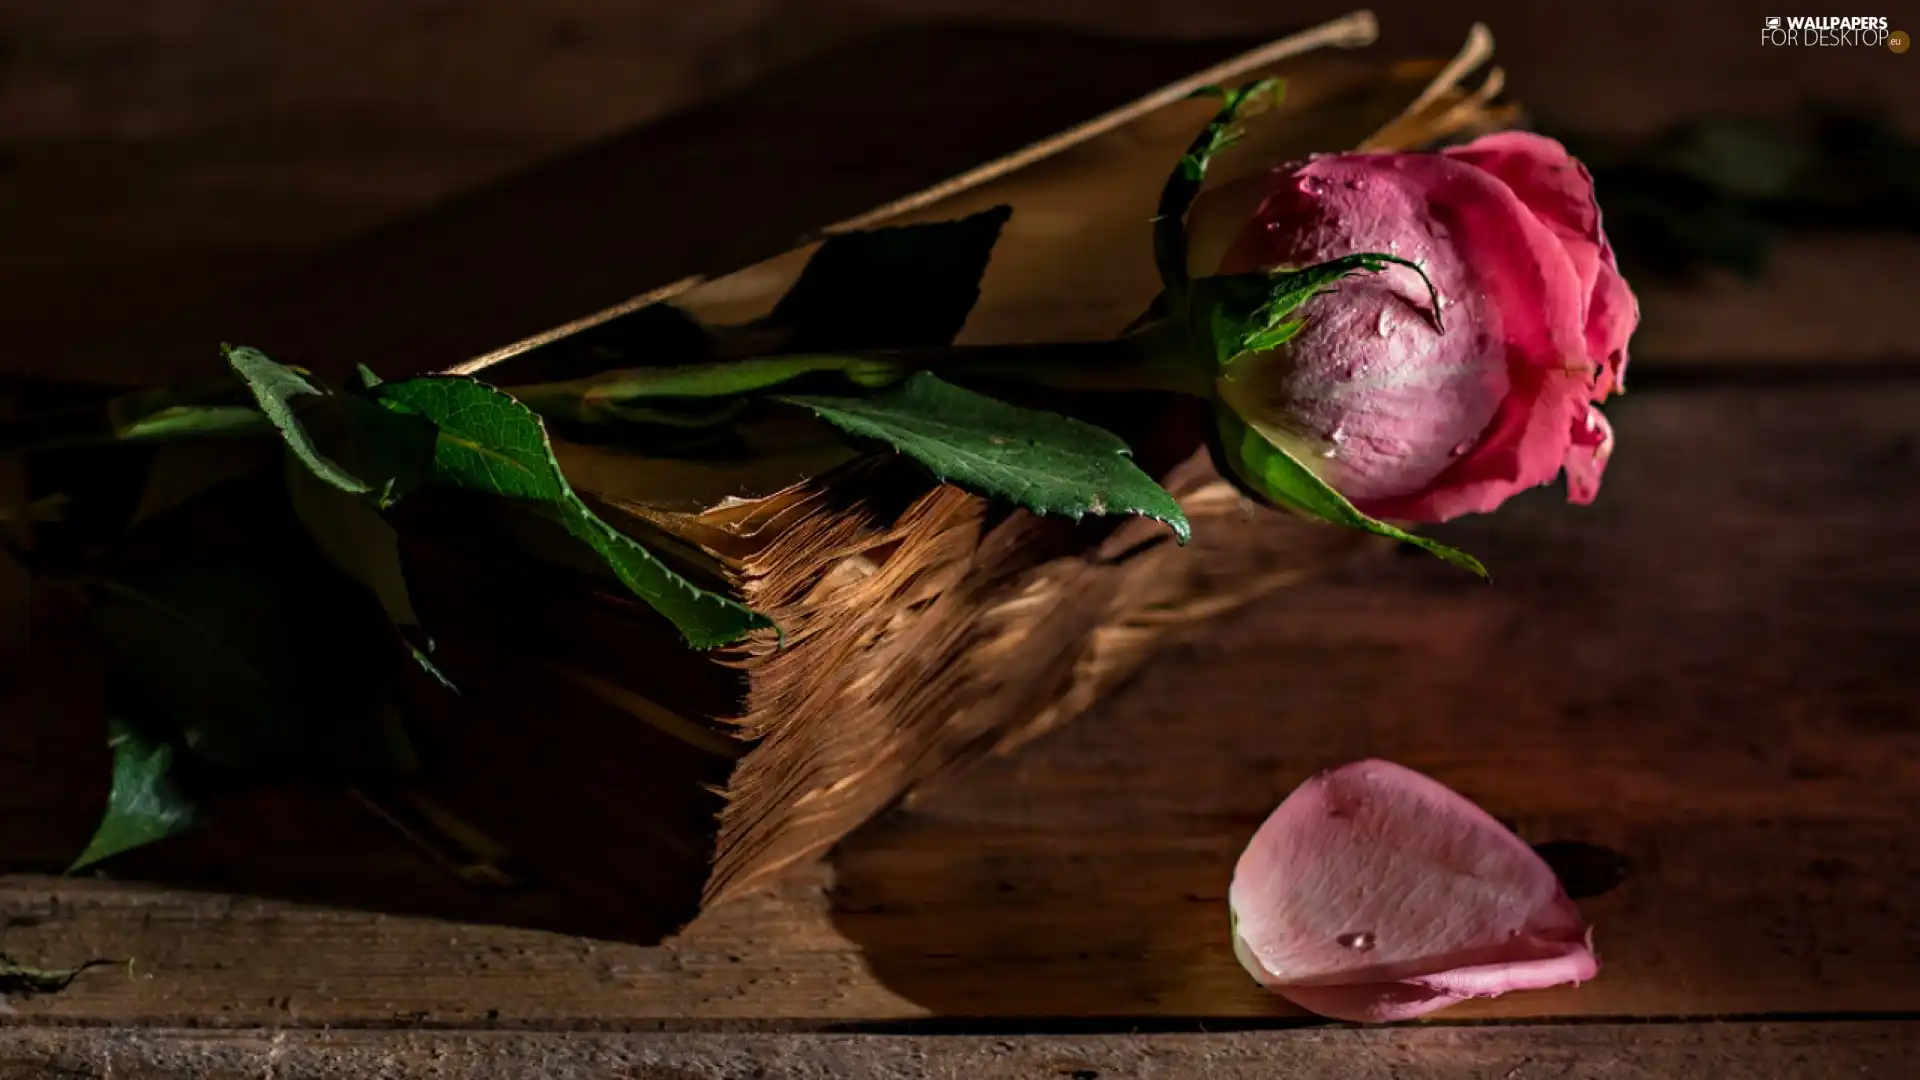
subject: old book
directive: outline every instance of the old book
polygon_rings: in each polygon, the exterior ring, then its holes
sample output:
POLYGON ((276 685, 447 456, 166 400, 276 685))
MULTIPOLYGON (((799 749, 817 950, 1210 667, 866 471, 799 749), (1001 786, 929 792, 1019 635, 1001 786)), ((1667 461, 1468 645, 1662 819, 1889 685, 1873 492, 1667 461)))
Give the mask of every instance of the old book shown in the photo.
MULTIPOLYGON (((1371 544, 1354 534, 1253 509, 1211 471, 1199 418, 1165 402, 1117 399, 1081 403, 1123 435, 1192 519, 1194 540, 1184 548, 1148 521, 1077 525, 1002 509, 886 456, 858 456, 834 442, 791 442, 777 462, 745 469, 634 457, 591 446, 556 444, 564 470, 607 520, 665 552, 679 568, 771 615, 785 633, 709 654, 685 650, 670 627, 597 570, 530 535, 504 536, 446 508, 411 514, 403 531, 412 597, 462 695, 405 670, 425 772, 411 791, 373 793, 379 808, 430 845, 455 847, 478 879, 512 860, 612 917, 624 936, 657 936, 821 853, 885 807, 987 755, 1008 750, 1074 717, 1168 640, 1371 544)), ((1187 98, 1200 87, 1278 73, 1288 80, 1285 103, 1256 124, 1226 172, 1333 148, 1411 146, 1504 123, 1484 30, 1452 62, 1384 60, 1350 52, 1373 41, 1373 20, 1363 13, 1252 50, 938 185, 820 230, 949 219, 1003 203, 1013 208, 962 341, 1069 341, 1108 338, 1139 314, 1157 291, 1145 228, 1163 178, 1213 107, 1187 98)), ((274 324, 274 304, 254 310, 245 338, 325 373, 364 358, 392 375, 449 347, 506 318, 447 288, 442 302, 359 327, 367 347, 310 313, 317 299, 344 304, 394 267, 458 261, 460 213, 439 218, 440 238, 372 237, 327 291, 281 287, 278 311, 304 310, 305 324, 274 324)), ((762 315, 799 273, 810 244, 718 277, 638 282, 640 295, 454 364, 427 364, 508 383, 545 350, 570 347, 661 298, 714 322, 762 315)), ((530 296, 528 306, 552 311, 555 297, 592 295, 597 285, 530 296)), ((536 182, 519 186, 516 206, 543 194, 536 182)), ((564 199, 568 183, 550 181, 545 198, 564 199)), ((511 311, 511 294, 487 306, 511 311)))

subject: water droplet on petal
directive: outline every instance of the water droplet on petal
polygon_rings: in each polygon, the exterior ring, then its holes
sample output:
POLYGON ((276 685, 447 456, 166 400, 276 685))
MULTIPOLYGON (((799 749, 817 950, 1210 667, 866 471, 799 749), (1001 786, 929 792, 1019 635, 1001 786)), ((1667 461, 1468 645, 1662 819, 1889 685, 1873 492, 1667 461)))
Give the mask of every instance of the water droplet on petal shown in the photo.
POLYGON ((1398 252, 1400 245, 1399 240, 1391 240, 1388 245, 1389 252, 1398 252))
POLYGON ((1389 336, 1393 328, 1393 323, 1387 310, 1383 309, 1380 313, 1377 325, 1377 332, 1379 336, 1384 337, 1389 336))
POLYGON ((1336 456, 1337 451, 1335 447, 1331 446, 1327 446, 1320 451, 1319 456, 1324 459, 1330 459, 1336 456))
POLYGON ((1375 933, 1364 931, 1341 934, 1336 939, 1336 943, 1342 947, 1359 951, 1371 951, 1377 943, 1375 933))
POLYGON ((1474 447, 1477 440, 1470 439, 1460 442, 1451 449, 1450 454, 1455 457, 1466 456, 1474 447))

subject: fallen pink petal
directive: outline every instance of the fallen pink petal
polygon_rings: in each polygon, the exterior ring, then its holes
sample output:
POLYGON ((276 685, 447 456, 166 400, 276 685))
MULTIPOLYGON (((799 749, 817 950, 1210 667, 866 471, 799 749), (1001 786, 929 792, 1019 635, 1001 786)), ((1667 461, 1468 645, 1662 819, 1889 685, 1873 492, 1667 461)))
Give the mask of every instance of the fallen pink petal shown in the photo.
POLYGON ((1229 894, 1236 956, 1260 984, 1313 1013, 1340 1020, 1388 1022, 1414 1018, 1465 1000, 1584 982, 1599 970, 1589 929, 1552 870, 1523 840, 1467 799, 1427 776, 1391 762, 1367 759, 1324 772, 1300 785, 1261 826, 1238 862, 1229 894))

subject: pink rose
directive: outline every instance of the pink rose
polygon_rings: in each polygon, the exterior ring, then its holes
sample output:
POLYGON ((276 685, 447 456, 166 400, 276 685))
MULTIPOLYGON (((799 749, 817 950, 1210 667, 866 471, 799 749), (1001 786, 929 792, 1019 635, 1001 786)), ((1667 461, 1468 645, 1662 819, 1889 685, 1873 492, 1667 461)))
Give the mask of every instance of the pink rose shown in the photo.
POLYGON ((1440 294, 1442 333, 1419 275, 1404 266, 1346 280, 1302 309, 1306 326, 1266 362, 1240 364, 1216 389, 1248 425, 1310 467, 1366 514, 1385 519, 1427 523, 1494 509, 1516 492, 1550 482, 1564 467, 1572 502, 1592 501, 1612 445, 1611 429, 1594 403, 1619 390, 1639 309, 1605 237, 1590 175, 1555 141, 1527 133, 1502 133, 1437 153, 1354 153, 1323 156, 1239 180, 1203 194, 1190 212, 1191 262, 1196 277, 1297 267, 1363 251, 1394 254, 1420 263, 1440 294))
POLYGON ((1525 842, 1466 799, 1426 776, 1389 762, 1369 759, 1314 776, 1294 791, 1258 830, 1236 866, 1229 894, 1236 954, 1254 979, 1305 1009, 1337 1019, 1377 1022, 1409 1019, 1470 998, 1586 981, 1599 970, 1587 926, 1551 870, 1525 842))

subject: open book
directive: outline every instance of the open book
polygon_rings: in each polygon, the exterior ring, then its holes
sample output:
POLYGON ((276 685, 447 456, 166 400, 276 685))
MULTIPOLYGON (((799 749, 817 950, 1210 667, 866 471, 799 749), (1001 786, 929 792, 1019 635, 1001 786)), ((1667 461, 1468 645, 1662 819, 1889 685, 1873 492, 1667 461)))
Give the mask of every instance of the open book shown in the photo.
MULTIPOLYGON (((555 443, 563 469, 606 520, 641 537, 703 583, 728 589, 781 625, 785 638, 704 654, 685 650, 670 627, 597 570, 556 549, 538 572, 503 569, 539 537, 495 536, 452 519, 409 530, 408 577, 424 621, 443 633, 438 658, 466 682, 464 700, 424 685, 415 697, 429 769, 411 807, 483 853, 497 843, 552 881, 624 916, 635 933, 665 931, 825 850, 918 786, 1030 739, 1079 713, 1168 639, 1368 545, 1361 535, 1253 509, 1211 471, 1200 418, 1117 400, 1113 424, 1194 523, 1187 548, 1146 519, 1082 526, 1001 509, 886 456, 858 456, 834 440, 790 440, 778 461, 738 467, 645 459, 597 447, 555 443)), ((1214 106, 1188 99, 1197 88, 1276 74, 1288 80, 1284 104, 1258 119, 1221 171, 1275 164, 1319 150, 1414 147, 1506 124, 1497 68, 1482 74, 1492 43, 1479 27, 1453 62, 1388 62, 1345 51, 1373 41, 1372 16, 1361 13, 1257 49, 1021 152, 827 231, 954 218, 1000 204, 1013 208, 962 341, 1102 340, 1138 316, 1159 289, 1144 230, 1166 172, 1214 106)), ((797 276, 811 249, 805 247, 721 278, 679 282, 453 368, 512 383, 514 367, 618 332, 621 319, 663 298, 710 322, 739 322, 765 313, 797 276)))

